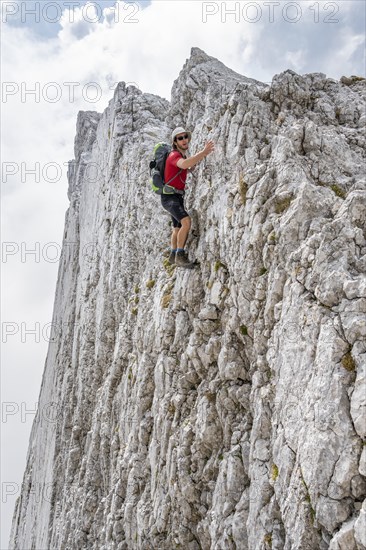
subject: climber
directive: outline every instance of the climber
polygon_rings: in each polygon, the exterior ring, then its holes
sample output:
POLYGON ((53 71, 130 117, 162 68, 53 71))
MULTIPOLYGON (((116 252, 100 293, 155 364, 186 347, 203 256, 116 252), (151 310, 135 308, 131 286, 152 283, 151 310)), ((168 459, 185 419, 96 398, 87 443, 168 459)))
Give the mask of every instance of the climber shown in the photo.
POLYGON ((212 140, 208 141, 203 149, 195 155, 188 158, 186 154, 188 150, 191 137, 191 132, 187 131, 181 127, 177 127, 172 133, 172 145, 173 149, 167 158, 164 175, 164 180, 168 181, 174 178, 167 187, 172 190, 172 194, 161 194, 161 200, 162 206, 171 215, 173 224, 171 240, 171 248, 168 261, 171 265, 175 263, 177 267, 193 268, 194 264, 188 260, 188 255, 184 248, 191 226, 191 219, 184 206, 184 194, 187 171, 192 171, 195 165, 202 160, 214 150, 214 144, 212 140))

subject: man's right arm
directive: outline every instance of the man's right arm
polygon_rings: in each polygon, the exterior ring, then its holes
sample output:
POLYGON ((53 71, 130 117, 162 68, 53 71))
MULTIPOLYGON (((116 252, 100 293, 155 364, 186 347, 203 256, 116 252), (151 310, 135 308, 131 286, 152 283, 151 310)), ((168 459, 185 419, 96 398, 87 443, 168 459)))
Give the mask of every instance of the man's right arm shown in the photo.
POLYGON ((181 169, 186 169, 190 168, 194 166, 214 150, 214 144, 212 140, 211 140, 206 143, 206 144, 204 149, 195 155, 192 156, 187 159, 179 159, 177 162, 177 167, 181 169))

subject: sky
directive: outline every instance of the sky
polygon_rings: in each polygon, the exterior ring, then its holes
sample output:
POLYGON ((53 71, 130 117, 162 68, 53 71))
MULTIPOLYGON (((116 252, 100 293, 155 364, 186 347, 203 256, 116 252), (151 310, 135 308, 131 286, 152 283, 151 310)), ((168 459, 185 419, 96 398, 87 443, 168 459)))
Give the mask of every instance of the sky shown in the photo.
POLYGON ((68 206, 67 189, 67 162, 72 159, 77 115, 80 110, 104 111, 118 82, 132 83, 144 92, 155 93, 169 100, 172 85, 190 54, 191 47, 198 47, 239 73, 269 83, 275 74, 290 69, 300 73, 321 72, 336 80, 343 75, 364 75, 365 2, 361 0, 333 1, 279 1, 206 2, 183 0, 153 0, 148 2, 98 1, 13 1, 1 0, 1 162, 2 320, 1 393, 2 407, 1 438, 2 522, 1 549, 6 550, 15 500, 19 493, 24 471, 29 438, 48 346, 48 325, 51 321, 66 210, 68 206))

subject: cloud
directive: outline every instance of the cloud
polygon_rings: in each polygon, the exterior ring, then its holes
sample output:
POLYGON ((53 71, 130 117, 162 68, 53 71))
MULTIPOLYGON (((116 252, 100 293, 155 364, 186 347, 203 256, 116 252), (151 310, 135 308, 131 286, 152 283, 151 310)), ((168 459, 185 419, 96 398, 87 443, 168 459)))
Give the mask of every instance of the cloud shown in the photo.
POLYGON ((299 73, 302 72, 306 62, 306 52, 302 49, 296 49, 298 50, 290 51, 286 52, 285 57, 286 62, 289 68, 290 69, 294 70, 299 73))
MULTIPOLYGON (((115 0, 75 0, 53 0, 49 2, 41 2, 38 0, 3 0, 1 3, 2 20, 12 26, 31 29, 34 33, 38 40, 48 39, 56 36, 61 27, 60 22, 65 13, 70 14, 70 20, 73 21, 77 10, 81 11, 85 24, 94 21, 104 18, 103 9, 115 5, 115 0), (97 16, 93 16, 95 11, 97 16)), ((77 35, 79 25, 76 23, 74 31, 77 35)), ((144 1, 142 6, 148 5, 148 2, 144 1)))

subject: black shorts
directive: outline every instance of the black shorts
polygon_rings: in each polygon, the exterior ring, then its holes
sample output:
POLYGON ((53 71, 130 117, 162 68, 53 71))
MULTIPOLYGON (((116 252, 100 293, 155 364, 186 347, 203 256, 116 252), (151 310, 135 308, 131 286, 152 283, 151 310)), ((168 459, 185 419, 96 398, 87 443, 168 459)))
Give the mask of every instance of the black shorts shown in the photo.
POLYGON ((185 217, 189 216, 184 207, 184 201, 183 196, 175 193, 173 194, 161 194, 161 203, 163 207, 171 216, 173 224, 173 227, 178 228, 182 227, 180 221, 185 217))

